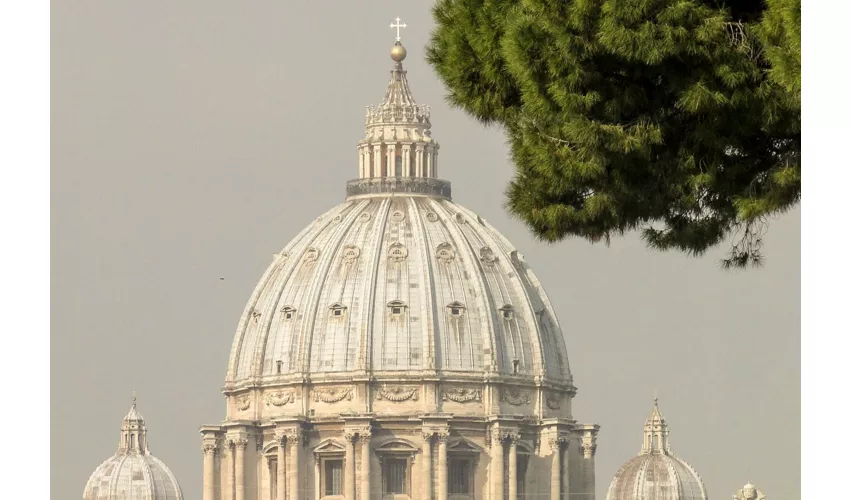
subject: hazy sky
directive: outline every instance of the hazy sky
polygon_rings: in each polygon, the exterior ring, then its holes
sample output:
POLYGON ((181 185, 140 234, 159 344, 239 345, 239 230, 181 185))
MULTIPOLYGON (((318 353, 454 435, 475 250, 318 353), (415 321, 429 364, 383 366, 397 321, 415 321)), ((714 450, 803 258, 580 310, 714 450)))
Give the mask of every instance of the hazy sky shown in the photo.
POLYGON ((502 192, 512 173, 502 132, 485 128, 444 103, 445 90, 423 58, 432 22, 429 1, 185 0, 74 0, 52 4, 51 450, 51 490, 53 499, 79 499, 91 471, 117 449, 120 424, 135 389, 149 429, 151 450, 177 475, 187 499, 201 498, 202 460, 199 425, 220 422, 226 413, 221 389, 235 326, 250 293, 274 254, 314 218, 343 199, 345 181, 358 175, 356 144, 363 134, 366 105, 380 103, 392 64, 387 55, 395 34, 387 25, 398 15, 410 26, 402 34, 409 54, 405 64, 416 101, 432 106, 433 137, 441 143, 441 176, 452 182, 455 201, 480 213, 520 249, 542 280, 562 324, 578 391, 573 408, 578 421, 601 424, 597 455, 597 498, 602 500, 616 468, 639 451, 643 426, 656 388, 670 427, 672 450, 697 468, 713 498, 727 498, 749 480, 775 498, 795 498, 800 490, 800 220, 798 209, 773 223, 766 238, 766 268, 729 274, 718 267, 726 246, 700 259, 647 250, 635 235, 613 241, 610 248, 573 239, 553 246, 538 242, 504 211, 502 192))

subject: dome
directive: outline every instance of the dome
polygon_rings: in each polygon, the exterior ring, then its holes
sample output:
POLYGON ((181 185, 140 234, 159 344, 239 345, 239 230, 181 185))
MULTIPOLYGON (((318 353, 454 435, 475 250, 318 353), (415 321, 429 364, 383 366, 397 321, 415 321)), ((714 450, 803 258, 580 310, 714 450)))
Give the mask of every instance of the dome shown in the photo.
POLYGON ((447 199, 427 196, 355 196, 319 217, 277 255, 253 293, 241 320, 229 368, 227 380, 237 385, 247 381, 272 379, 280 374, 400 371, 485 372, 546 377, 563 381, 571 375, 559 326, 540 283, 515 248, 494 228, 471 211, 447 199))
POLYGON ((83 500, 183 500, 182 491, 174 475, 163 462, 149 453, 146 430, 143 418, 137 409, 135 402, 122 421, 121 438, 117 452, 98 466, 87 482, 83 496, 83 500))
POLYGON ((491 225, 472 211, 452 201, 450 183, 436 178, 439 145, 430 136, 430 110, 414 102, 401 62, 396 62, 383 103, 367 110, 367 137, 360 144, 360 178, 348 182, 345 201, 318 217, 277 253, 245 306, 234 340, 227 372, 226 392, 272 384, 289 377, 316 378, 368 373, 371 377, 394 373, 495 374, 545 380, 568 387, 571 379, 566 349, 559 324, 542 286, 517 249, 491 225))
POLYGON ((690 465, 670 451, 668 439, 669 433, 666 422, 658 407, 657 400, 653 410, 646 421, 644 431, 644 442, 640 454, 626 462, 615 475, 610 485, 606 500, 708 500, 706 489, 699 475, 690 465))

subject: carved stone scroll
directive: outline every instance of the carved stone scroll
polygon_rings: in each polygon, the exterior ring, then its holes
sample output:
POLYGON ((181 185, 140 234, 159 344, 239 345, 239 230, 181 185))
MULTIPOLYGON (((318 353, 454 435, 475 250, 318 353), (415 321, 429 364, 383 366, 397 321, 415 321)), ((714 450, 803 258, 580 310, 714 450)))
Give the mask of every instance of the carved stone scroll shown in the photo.
POLYGON ((345 399, 349 401, 353 399, 353 388, 327 388, 325 389, 317 389, 313 391, 313 398, 315 402, 335 403, 345 399))
POLYGON ((283 406, 295 402, 296 396, 294 391, 276 391, 278 392, 266 393, 265 398, 266 405, 278 406, 283 406))
POLYGON ((515 388, 504 388, 501 392, 501 401, 506 402, 512 405, 517 406, 529 404, 531 402, 529 393, 515 388))
POLYGON ((463 388, 451 388, 443 391, 442 396, 443 401, 450 400, 459 403, 464 403, 476 401, 481 402, 481 389, 463 388))
POLYGON ((376 399, 383 400, 388 400, 394 402, 400 402, 410 400, 418 401, 419 393, 419 389, 415 387, 385 386, 378 389, 376 396, 376 399))

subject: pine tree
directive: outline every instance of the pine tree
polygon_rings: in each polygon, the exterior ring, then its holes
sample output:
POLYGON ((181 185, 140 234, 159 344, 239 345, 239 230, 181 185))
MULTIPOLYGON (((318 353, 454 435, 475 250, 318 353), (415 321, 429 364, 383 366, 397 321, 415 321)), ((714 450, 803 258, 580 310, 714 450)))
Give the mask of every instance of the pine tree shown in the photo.
POLYGON ((449 101, 483 123, 501 125, 507 135, 516 172, 506 191, 508 209, 523 220, 537 237, 550 242, 573 236, 610 242, 611 236, 639 229, 650 248, 680 250, 696 256, 732 237, 726 267, 745 267, 762 263, 761 241, 769 219, 800 202, 800 0, 736 1, 674 0, 439 0, 433 9, 436 25, 426 55, 447 87, 449 101))

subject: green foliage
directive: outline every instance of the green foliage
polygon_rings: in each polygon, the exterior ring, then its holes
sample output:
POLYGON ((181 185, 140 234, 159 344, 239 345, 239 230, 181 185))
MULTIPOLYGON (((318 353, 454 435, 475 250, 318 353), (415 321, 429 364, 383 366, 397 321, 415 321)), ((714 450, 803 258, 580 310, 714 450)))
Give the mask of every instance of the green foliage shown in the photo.
POLYGON ((761 238, 769 218, 794 206, 800 199, 800 0, 753 0, 732 2, 701 0, 439 0, 433 9, 437 25, 428 48, 428 59, 448 88, 448 101, 486 124, 501 124, 508 137, 516 173, 506 192, 508 209, 523 220, 540 239, 553 242, 573 235, 596 241, 639 229, 650 248, 678 250, 697 255, 733 236, 732 248, 725 267, 745 267, 761 263, 761 238))

